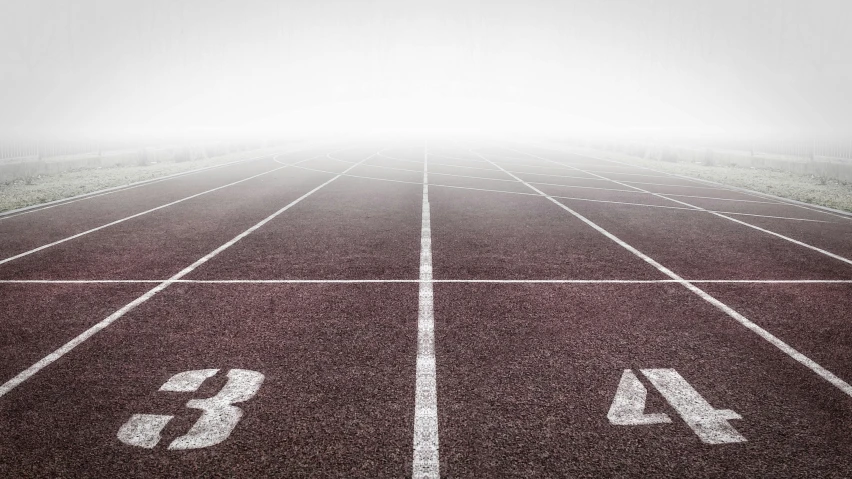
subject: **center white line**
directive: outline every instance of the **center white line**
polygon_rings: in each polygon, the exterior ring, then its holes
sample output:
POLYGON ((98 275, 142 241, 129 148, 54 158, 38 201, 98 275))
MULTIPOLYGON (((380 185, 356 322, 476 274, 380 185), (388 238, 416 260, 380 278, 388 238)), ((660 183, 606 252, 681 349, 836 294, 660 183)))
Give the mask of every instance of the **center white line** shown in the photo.
POLYGON ((412 478, 432 479, 440 478, 437 405, 436 366, 434 339, 433 288, 431 246, 430 211, 428 196, 428 175, 427 171, 428 145, 424 149, 422 214, 418 320, 418 340, 416 364, 415 406, 413 444, 413 455, 412 478))
MULTIPOLYGON (((22 383, 75 348, 82 343, 161 291, 167 288, 243 238, 255 231, 282 213, 286 211, 325 186, 342 176, 340 173, 285 206, 208 254, 199 259, 170 278, 159 284, 79 335, 0 386, 0 398, 5 395, 22 383)), ((371 156, 349 167, 344 173, 372 157, 371 156)))

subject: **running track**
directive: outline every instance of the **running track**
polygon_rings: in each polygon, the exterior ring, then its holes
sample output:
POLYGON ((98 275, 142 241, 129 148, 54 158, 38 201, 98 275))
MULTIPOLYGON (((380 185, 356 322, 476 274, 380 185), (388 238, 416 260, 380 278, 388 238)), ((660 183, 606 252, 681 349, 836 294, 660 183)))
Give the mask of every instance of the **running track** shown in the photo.
POLYGON ((623 164, 525 144, 440 142, 373 144, 364 142, 266 157, 0 218, 0 477, 150 477, 155 476, 302 477, 850 477, 852 463, 852 217, 713 186, 623 164))

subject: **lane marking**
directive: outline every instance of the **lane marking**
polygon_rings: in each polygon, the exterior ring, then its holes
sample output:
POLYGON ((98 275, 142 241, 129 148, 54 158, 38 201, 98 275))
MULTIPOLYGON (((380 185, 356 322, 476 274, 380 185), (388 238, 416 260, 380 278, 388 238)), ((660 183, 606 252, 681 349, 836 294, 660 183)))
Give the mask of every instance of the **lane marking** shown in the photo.
MULTIPOLYGON (((107 188, 69 197, 6 211, 0 213, 0 221, 25 214, 36 212, 106 195, 177 178, 201 172, 233 165, 272 157, 276 154, 268 154, 264 155, 225 163, 172 174, 166 176, 139 181, 107 188)), ((294 151, 290 151, 285 153, 279 153, 279 155, 292 153, 294 151)))
POLYGON ((431 153, 432 157, 436 156, 449 159, 454 159, 462 161, 468 161, 476 163, 486 163, 484 160, 472 158, 463 158, 436 153, 431 153))
POLYGON ((151 179, 125 185, 118 186, 111 188, 107 191, 102 190, 59 200, 55 200, 56 204, 43 203, 39 205, 35 205, 37 208, 30 209, 26 211, 14 210, 7 212, 8 214, 0 216, 0 221, 31 213, 38 212, 78 202, 108 195, 115 193, 123 192, 141 187, 186 176, 203 171, 221 168, 237 163, 241 163, 270 157, 273 155, 264 155, 266 156, 257 157, 240 161, 223 164, 171 175, 164 177, 151 179), (20 212, 12 214, 13 211, 20 211, 20 212))
MULTIPOLYGON (((350 284, 373 283, 419 283, 420 279, 230 279, 208 280, 194 280, 178 279, 173 283, 201 284, 350 284)), ((679 281, 671 279, 649 280, 623 279, 433 279, 431 283, 500 283, 511 284, 515 283, 568 284, 642 284, 675 283, 679 281)), ((687 279, 691 283, 748 284, 852 284, 852 280, 792 279, 788 280, 746 279, 687 279)), ((146 280, 131 280, 108 279, 104 280, 0 280, 0 284, 129 284, 162 283, 164 279, 146 280)))
POLYGON ((547 198, 553 203, 649 264, 664 274, 682 285, 718 309, 780 350, 784 353, 839 389, 848 396, 852 397, 852 386, 811 359, 801 353, 783 341, 725 304, 638 250, 595 223, 526 182, 515 176, 517 180, 525 184, 532 190, 547 198))
MULTIPOLYGON (((95 232, 127 221, 198 197, 207 194, 272 173, 287 167, 311 160, 324 155, 318 155, 292 164, 288 164, 230 183, 201 192, 143 211, 102 225, 35 248, 13 256, 0 260, 1 265, 46 249, 75 239, 95 232)), ((274 157, 273 161, 280 163, 274 157)))
POLYGON ((597 157, 584 153, 576 153, 568 151, 558 150, 549 147, 537 146, 541 148, 556 152, 567 153, 571 155, 619 164, 632 168, 637 168, 667 175, 701 184, 709 184, 729 191, 738 192, 759 198, 776 200, 780 203, 849 220, 852 220, 852 213, 823 206, 807 203, 789 198, 785 198, 740 187, 720 183, 709 180, 691 177, 689 176, 665 172, 644 166, 632 165, 615 160, 597 157))
POLYGON ((728 409, 716 410, 674 369, 641 369, 643 374, 664 397, 699 438, 706 444, 721 444, 746 442, 745 438, 728 423, 729 420, 743 419, 738 413, 728 409))
MULTIPOLYGON (((678 197, 682 197, 713 200, 720 201, 742 202, 747 203, 765 204, 776 205, 784 205, 786 204, 776 201, 766 201, 750 200, 730 198, 726 198, 712 197, 692 195, 672 194, 664 194, 664 196, 678 197)), ((634 191, 636 193, 640 193, 642 192, 634 191)))
POLYGON ((624 370, 615 395, 607 416, 611 424, 628 426, 660 424, 673 422, 666 413, 654 413, 648 414, 644 413, 647 395, 647 389, 630 369, 624 370))
POLYGON ((418 329, 416 371, 412 477, 420 479, 436 479, 440 477, 437 402, 436 367, 434 329, 434 317, 430 209, 428 194, 428 145, 424 145, 422 206, 418 319, 418 329))
POLYGON ((264 380, 264 374, 255 371, 240 369, 231 369, 227 374, 228 380, 224 387, 214 396, 206 399, 192 399, 186 403, 186 407, 201 410, 202 414, 186 434, 173 440, 168 447, 169 450, 183 450, 205 448, 221 443, 228 438, 242 417, 244 411, 233 404, 247 401, 257 393, 264 380))
MULTIPOLYGON (((616 204, 632 206, 679 210, 693 212, 704 212, 717 213, 716 211, 706 210, 699 210, 694 208, 644 204, 642 203, 618 202, 620 201, 603 200, 555 195, 549 195, 549 197, 569 200, 601 203, 616 204)), ((510 191, 478 188, 438 184, 434 183, 430 186, 489 192, 531 196, 541 196, 536 194, 510 191)), ((748 215, 759 217, 764 217, 794 221, 819 222, 833 224, 838 224, 830 221, 798 218, 782 217, 752 214, 748 215)), ((746 214, 744 213, 728 213, 731 214, 746 214)), ((532 182, 529 184, 541 184, 532 182)), ((390 182, 396 180, 386 180, 390 182)))
MULTIPOLYGON (((623 186, 638 185, 704 189, 718 191, 724 191, 731 192, 732 190, 724 185, 715 186, 699 185, 681 185, 665 184, 625 180, 614 180, 581 168, 564 163, 536 156, 530 153, 522 152, 506 147, 501 148, 523 154, 554 163, 556 166, 550 166, 514 163, 501 161, 501 163, 507 163, 511 165, 530 167, 551 168, 557 168, 568 169, 588 174, 596 177, 578 177, 566 175, 547 175, 528 172, 513 172, 521 174, 562 177, 576 179, 582 179, 594 181, 607 181, 622 184, 623 186)), ((489 154, 490 157, 504 159, 508 158, 521 159, 498 154, 489 154)), ((680 178, 668 176, 663 176, 660 178, 675 178, 693 182, 697 181, 689 178, 680 178)), ((648 194, 669 195, 666 193, 658 193, 641 191, 648 194)), ((691 196, 689 195, 672 195, 670 196, 691 196)), ((626 173, 611 172, 614 174, 624 174, 626 173)), ((786 203, 776 202, 778 204, 784 204, 786 203)), ((582 155, 573 154, 577 157, 582 155)))
MULTIPOLYGON (((486 168, 448 164, 431 162, 431 166, 441 166, 459 168, 472 169, 490 171, 498 171, 492 168, 486 168)), ((414 163, 421 164, 421 162, 414 160, 410 160, 398 158, 391 157, 384 155, 379 155, 383 158, 388 159, 394 161, 398 161, 414 163)))
MULTIPOLYGON (((431 174, 434 176, 435 175, 475 179, 489 180, 498 181, 510 182, 514 183, 514 180, 501 178, 494 178, 463 175, 444 173, 437 173, 433 171, 431 174)), ((421 173, 421 170, 404 169, 400 168, 391 167, 380 165, 374 165, 366 164, 361 166, 367 167, 387 169, 391 170, 421 173)), ((621 191, 631 192, 633 191, 627 190, 616 190, 621 191)), ((491 171, 499 171, 497 170, 488 170, 491 171)), ((380 178, 374 178, 377 179, 382 179, 380 178)))
POLYGON ((841 224, 833 221, 810 219, 794 217, 777 216, 756 214, 750 213, 737 212, 733 212, 710 210, 697 210, 700 211, 704 211, 716 214, 722 214, 739 215, 746 216, 767 218, 787 220, 798 221, 812 222, 834 224, 841 224))
MULTIPOLYGON (((397 183, 412 184, 419 185, 423 183, 419 182, 409 181, 384 178, 372 177, 359 175, 347 174, 341 174, 341 176, 347 176, 345 177, 364 179, 379 181, 384 181, 397 183)), ((311 171, 332 174, 339 174, 330 171, 312 168, 302 166, 298 166, 292 165, 296 168, 311 171)))
MULTIPOLYGON (((227 374, 228 380, 224 387, 214 396, 206 399, 192 399, 186 403, 186 408, 199 409, 203 412, 187 433, 171 442, 167 449, 174 450, 196 449, 208 447, 221 443, 229 437, 243 415, 243 411, 232 404, 248 401, 256 394, 264 380, 264 375, 259 372, 241 369, 231 369, 227 374)), ((118 431, 117 436, 120 441, 129 445, 151 449, 159 443, 162 431, 174 415, 134 414, 118 431)), ((204 370, 185 371, 171 377, 159 390, 174 392, 195 392, 204 381, 217 373, 219 369, 206 369, 204 370)))
MULTIPOLYGON (((596 175, 607 180, 623 186, 627 186, 682 205, 693 208, 698 211, 706 212, 716 216, 748 227, 771 235, 797 245, 807 248, 843 262, 852 265, 852 260, 820 248, 775 232, 740 220, 715 211, 708 210, 704 208, 679 200, 667 197, 662 194, 652 192, 615 180, 596 175)), ((543 160, 557 162, 531 154, 525 153, 526 154, 543 160)), ((585 172, 585 171, 568 165, 564 165, 570 168, 585 172)), ((509 149, 511 151, 518 151, 509 149)))
MULTIPOLYGON (((524 163, 522 158, 517 158, 496 154, 489 154, 488 157, 497 157, 505 159, 513 159, 518 161, 516 162, 500 162, 502 163, 520 167, 531 168, 563 169, 555 166, 528 164, 530 163, 524 163)), ((606 171, 586 170, 590 173, 606 173, 629 176, 636 176, 654 178, 676 179, 670 176, 654 175, 639 173, 630 173, 614 171, 606 171)), ((525 174, 539 176, 545 176, 562 177, 594 180, 594 178, 582 177, 575 177, 564 175, 559 175, 543 173, 525 172, 519 172, 525 174)))
MULTIPOLYGON (((702 211, 695 208, 670 206, 656 205, 584 198, 551 195, 550 197, 570 200, 614 204, 655 208, 672 209, 697 212, 702 211)), ((539 197, 537 194, 499 190, 432 183, 431 186, 436 187, 452 188, 479 191, 512 194, 539 197)), ((346 174, 345 176, 354 178, 410 184, 422 184, 419 182, 407 181, 358 175, 346 174)), ((833 223, 829 221, 798 218, 794 218, 742 213, 728 213, 787 220, 812 222, 833 223)), ((483 178, 460 175, 453 175, 437 173, 431 173, 434 174, 452 176, 510 182, 517 183, 516 180, 506 179, 483 178)), ((301 166, 291 165, 297 168, 312 171, 333 174, 337 174, 330 171, 301 166)), ((586 188, 612 191, 631 192, 633 191, 592 187, 568 186, 572 188, 586 188)), ((566 186, 555 184, 530 182, 530 184, 557 186, 566 186)), ((705 210, 708 212, 714 212, 716 211, 705 210)))
MULTIPOLYGON (((736 412, 726 409, 720 410, 713 408, 675 369, 641 369, 643 374, 661 394, 704 444, 722 444, 746 442, 745 438, 728 423, 729 420, 742 419, 736 412)), ((647 394, 647 390, 632 371, 627 369, 623 373, 607 417, 611 424, 632 426, 671 423, 671 419, 666 413, 656 413, 648 414, 644 412, 647 394)))
MULTIPOLYGON (((43 369, 59 359, 85 341, 107 327, 126 314, 158 293, 167 288, 205 263, 289 209, 337 179, 342 175, 337 175, 316 187, 267 217, 185 268, 173 276, 159 284, 145 293, 88 329, 0 386, 0 397, 3 397, 19 385, 43 369)), ((349 168, 354 168, 357 164, 349 168)), ((372 155, 364 160, 371 158, 372 155)))
MULTIPOLYGON (((641 195, 651 195, 654 193, 643 191, 639 191, 635 188, 628 186, 632 189, 622 189, 575 185, 569 185, 557 183, 550 183, 535 181, 530 181, 531 184, 544 185, 578 189, 588 189, 606 191, 612 191, 636 194, 641 195)), ((722 198, 692 195, 668 194, 657 193, 658 195, 680 197, 698 198, 702 199, 777 205, 786 205, 777 201, 763 201, 728 198, 722 198)), ((596 181, 615 181, 607 179, 579 177, 574 176, 541 174, 508 170, 513 173, 562 178, 591 180, 596 181)), ((475 176, 432 172, 432 175, 450 176, 454 177, 476 179, 515 182, 514 180, 509 179, 482 177, 475 176)), ((415 172, 421 172, 417 170, 391 167, 380 165, 365 164, 364 166, 393 170, 415 172)), ((409 161, 385 156, 385 158, 403 161, 409 161)), ((830 222, 822 220, 811 220, 801 219, 808 221, 817 221, 830 222)), ((499 171, 495 169, 482 169, 488 171, 499 171)), ((380 180, 386 179, 380 178, 363 177, 380 180)), ((778 218, 795 219, 799 218, 778 217, 778 218)), ((663 207, 664 206, 648 205, 649 206, 663 207)), ((624 203, 627 204, 640 204, 638 203, 624 203)), ((684 209, 694 209, 692 208, 681 208, 684 209)), ((438 185, 433 184, 433 186, 442 186, 438 185)))

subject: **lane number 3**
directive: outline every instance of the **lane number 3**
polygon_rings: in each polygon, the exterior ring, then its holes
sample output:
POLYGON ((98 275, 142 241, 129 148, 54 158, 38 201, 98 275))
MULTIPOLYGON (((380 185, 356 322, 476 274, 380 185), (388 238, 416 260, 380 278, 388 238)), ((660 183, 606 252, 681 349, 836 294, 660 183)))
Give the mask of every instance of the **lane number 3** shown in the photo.
MULTIPOLYGON (((180 450, 204 448, 219 444, 228 438, 243 415, 243 410, 233 404, 249 400, 257 393, 264 379, 264 375, 255 371, 240 369, 230 369, 227 374, 228 380, 224 387, 214 396, 206 399, 193 399, 186 402, 186 407, 204 411, 201 416, 186 434, 173 440, 167 447, 171 450, 180 450)), ((162 430, 174 416, 151 414, 134 414, 119 430, 117 434, 118 439, 125 444, 146 448, 153 448, 160 442, 162 430)), ((205 380, 217 374, 219 369, 202 369, 182 372, 171 377, 159 390, 173 392, 195 392, 205 380)))

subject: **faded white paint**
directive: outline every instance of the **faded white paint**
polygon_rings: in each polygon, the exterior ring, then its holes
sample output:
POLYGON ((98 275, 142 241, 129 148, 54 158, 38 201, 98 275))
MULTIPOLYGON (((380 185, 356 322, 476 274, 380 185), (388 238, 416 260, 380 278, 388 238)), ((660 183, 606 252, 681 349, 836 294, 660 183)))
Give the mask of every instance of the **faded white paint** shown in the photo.
MULTIPOLYGON (((187 402, 186 407, 203 410, 203 414, 186 434, 172 441, 168 448, 174 450, 195 449, 213 446, 222 442, 228 438, 243 415, 243 411, 233 404, 251 399, 258 391, 264 380, 264 375, 259 372, 241 369, 231 369, 228 373, 228 382, 215 396, 204 399, 194 399, 187 402)), ((117 436, 120 441, 129 445, 146 448, 153 448, 159 443, 162 431, 174 415, 134 414, 118 431, 117 436)), ((159 390, 171 392, 194 392, 202 385, 204 381, 217 373, 219 369, 204 369, 181 372, 171 377, 159 390)))
POLYGON ((735 419, 743 419, 740 415, 731 410, 725 409, 720 410, 714 409, 675 369, 642 369, 641 371, 695 433, 705 444, 720 444, 746 442, 745 438, 734 429, 727 421, 735 419))
MULTIPOLYGON (((120 318, 161 291, 167 288, 205 263, 289 209, 343 175, 339 174, 321 184, 275 212, 185 268, 170 278, 164 281, 83 332, 53 352, 43 358, 0 386, 0 397, 4 396, 19 385, 46 367, 59 359, 85 341, 107 327, 120 318)), ((344 173, 358 165, 354 164, 342 173, 344 173)), ((363 162, 372 157, 372 155, 361 161, 363 162)))
MULTIPOLYGON (((790 357, 835 386, 848 396, 852 397, 852 386, 842 379, 758 325, 698 287, 692 282, 681 277, 655 260, 619 238, 587 218, 511 173, 506 173, 515 178, 526 186, 583 222, 614 242, 677 282, 720 310, 739 323, 779 349, 790 357)), ((488 159, 479 155, 484 159, 488 159)))
POLYGON ((161 432, 174 416, 168 415, 140 414, 134 414, 118 431, 117 436, 120 441, 128 445, 150 449, 156 446, 159 442, 161 438, 161 432))
POLYGON ((607 416, 610 422, 615 425, 643 425, 667 423, 671 423, 669 416, 664 413, 656 413, 648 414, 644 413, 647 394, 647 390, 631 370, 625 369, 623 373, 615 396, 607 416))
POLYGON ((434 334, 430 210, 428 196, 428 174, 427 170, 428 150, 424 152, 421 238, 418 319, 418 339, 416 363, 415 404, 412 477, 420 479, 436 479, 440 477, 436 374, 434 334))
POLYGON ((249 400, 257 393, 264 380, 264 375, 259 372, 241 369, 231 369, 228 373, 228 382, 215 396, 205 399, 194 399, 187 402, 186 407, 203 410, 203 414, 186 434, 171 442, 169 449, 174 450, 195 449, 213 446, 222 442, 228 438, 243 415, 243 411, 232 404, 249 400))

